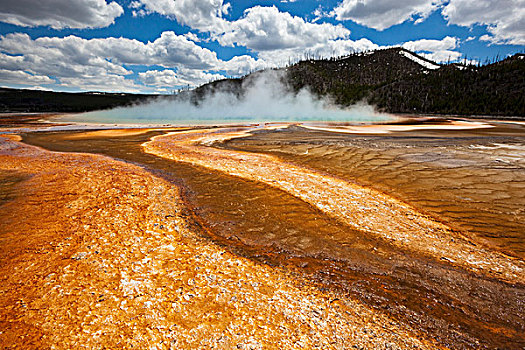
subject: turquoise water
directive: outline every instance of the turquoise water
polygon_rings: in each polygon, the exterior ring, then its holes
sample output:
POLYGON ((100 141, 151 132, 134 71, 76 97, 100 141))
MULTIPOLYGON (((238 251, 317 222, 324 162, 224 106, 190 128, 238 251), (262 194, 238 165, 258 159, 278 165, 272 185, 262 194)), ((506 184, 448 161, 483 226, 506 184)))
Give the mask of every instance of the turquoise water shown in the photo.
POLYGON ((291 114, 280 113, 276 115, 265 114, 241 115, 233 115, 229 116, 221 113, 214 114, 210 112, 209 114, 197 115, 193 113, 161 113, 153 111, 136 110, 132 108, 120 108, 112 110, 91 112, 72 115, 68 115, 60 117, 60 121, 67 122, 105 124, 131 124, 178 125, 201 125, 224 124, 242 124, 270 122, 375 122, 392 120, 394 116, 366 111, 350 110, 346 111, 340 110, 336 110, 329 112, 312 114, 290 113, 291 114))

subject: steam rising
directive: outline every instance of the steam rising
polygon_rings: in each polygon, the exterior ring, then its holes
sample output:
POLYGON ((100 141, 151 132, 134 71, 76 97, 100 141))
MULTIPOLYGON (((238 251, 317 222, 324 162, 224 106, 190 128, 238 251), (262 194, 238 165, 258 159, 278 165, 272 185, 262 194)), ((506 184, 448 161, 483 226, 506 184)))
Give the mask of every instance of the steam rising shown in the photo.
POLYGON ((391 119, 388 115, 376 113, 371 106, 363 104, 344 109, 338 108, 327 98, 319 99, 305 89, 295 93, 290 92, 282 82, 282 73, 274 71, 266 71, 243 83, 243 94, 239 96, 232 92, 216 92, 208 94, 196 105, 187 97, 182 99, 179 95, 176 99, 161 98, 145 103, 129 107, 124 107, 103 111, 90 112, 75 116, 73 121, 100 123, 162 124, 182 125, 187 124, 208 124, 248 122, 326 121, 375 121, 391 119))

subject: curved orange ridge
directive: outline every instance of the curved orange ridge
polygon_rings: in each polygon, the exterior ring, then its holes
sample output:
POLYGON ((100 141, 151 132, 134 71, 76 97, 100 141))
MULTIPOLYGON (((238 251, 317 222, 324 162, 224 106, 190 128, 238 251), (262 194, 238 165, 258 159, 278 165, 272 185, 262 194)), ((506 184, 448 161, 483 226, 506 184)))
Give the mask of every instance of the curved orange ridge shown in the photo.
POLYGON ((409 205, 380 192, 296 165, 284 162, 276 157, 270 155, 220 149, 209 147, 214 143, 236 138, 249 136, 253 128, 239 128, 234 130, 225 128, 186 131, 157 136, 142 145, 145 152, 170 159, 190 163, 243 178, 261 182, 285 191, 303 200, 344 223, 365 233, 376 235, 398 246, 461 266, 467 269, 511 282, 525 283, 525 263, 520 259, 511 257, 479 245, 475 246, 459 233, 454 231, 445 225, 419 212, 409 205))

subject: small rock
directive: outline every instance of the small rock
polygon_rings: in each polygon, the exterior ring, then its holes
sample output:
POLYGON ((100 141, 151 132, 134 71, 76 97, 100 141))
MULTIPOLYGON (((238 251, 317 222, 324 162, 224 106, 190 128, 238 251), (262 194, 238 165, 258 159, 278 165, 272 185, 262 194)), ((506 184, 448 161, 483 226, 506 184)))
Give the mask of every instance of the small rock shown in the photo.
POLYGON ((85 259, 88 253, 86 252, 78 252, 72 256, 71 255, 71 259, 79 261, 77 260, 80 260, 85 259))

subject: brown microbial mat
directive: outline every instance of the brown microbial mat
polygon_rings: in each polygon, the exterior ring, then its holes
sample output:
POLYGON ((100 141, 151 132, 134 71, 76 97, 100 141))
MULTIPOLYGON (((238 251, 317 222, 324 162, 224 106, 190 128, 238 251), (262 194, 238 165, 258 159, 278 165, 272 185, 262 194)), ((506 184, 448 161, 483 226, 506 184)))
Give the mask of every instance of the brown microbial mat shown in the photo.
POLYGON ((246 151, 273 154, 284 160, 309 167, 360 184, 374 188, 407 202, 443 222, 459 230, 476 241, 498 249, 507 254, 525 258, 525 124, 500 122, 491 128, 467 130, 420 130, 396 132, 385 134, 351 134, 310 130, 300 127, 294 127, 277 132, 261 132, 249 137, 229 141, 224 147, 246 151))
POLYGON ((4 170, 0 170, 0 205, 13 199, 15 195, 15 186, 19 183, 27 179, 27 176, 22 173, 16 171, 4 170))
MULTIPOLYGON (((520 348, 525 345, 523 263, 524 251, 524 197, 525 183, 523 126, 516 124, 499 124, 491 129, 405 131, 374 135, 351 134, 309 129, 297 126, 278 129, 251 130, 240 128, 241 136, 208 143, 197 138, 207 134, 202 130, 186 144, 184 130, 165 137, 166 131, 155 131, 100 135, 92 132, 39 132, 22 135, 24 142, 53 151, 101 154, 139 166, 151 173, 182 188, 184 201, 194 229, 232 253, 272 267, 283 268, 293 275, 299 287, 314 286, 320 291, 331 291, 341 300, 356 300, 395 320, 438 346, 454 348, 520 348), (273 175, 290 169, 296 174, 303 174, 291 184, 300 188, 312 176, 356 184, 357 196, 387 201, 392 209, 394 226, 387 222, 355 225, 332 209, 320 206, 273 175), (404 227, 417 234, 420 226, 425 227, 427 238, 437 231, 435 249, 427 250, 425 238, 396 236, 388 227, 404 227), (161 138, 144 146, 154 135, 161 138), (461 247, 468 247, 472 253, 465 255, 461 247), (395 212, 407 216, 397 221, 395 212), (266 176, 264 181, 257 180, 259 173, 266 176), (261 154, 276 156, 266 159, 261 154), (275 169, 265 174, 263 169, 275 169)), ((221 129, 208 131, 210 135, 221 134, 221 129)), ((366 215, 355 217, 364 220, 375 219, 366 215)))
POLYGON ((7 128, 20 127, 29 128, 40 127, 47 124, 47 126, 56 125, 65 125, 62 123, 57 123, 47 122, 47 121, 61 114, 57 113, 0 113, 0 128, 7 128))

